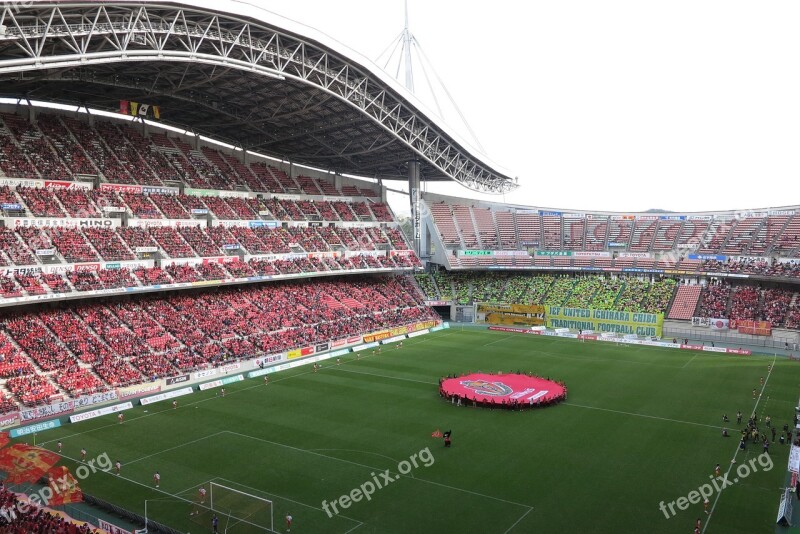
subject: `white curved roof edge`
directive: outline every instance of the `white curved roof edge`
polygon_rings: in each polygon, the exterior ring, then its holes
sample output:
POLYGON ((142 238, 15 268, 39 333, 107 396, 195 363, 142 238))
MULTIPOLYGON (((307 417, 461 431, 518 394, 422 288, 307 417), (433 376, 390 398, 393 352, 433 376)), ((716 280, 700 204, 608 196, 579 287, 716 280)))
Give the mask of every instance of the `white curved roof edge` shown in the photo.
MULTIPOLYGON (((138 4, 149 5, 184 5, 210 11, 259 20, 269 25, 317 42, 354 63, 377 78, 420 111, 429 120, 461 146, 472 156, 497 173, 513 179, 516 175, 493 161, 444 122, 411 92, 368 58, 332 37, 316 29, 258 6, 253 2, 242 0, 139 0, 138 4)), ((53 3, 53 0, 32 0, 32 3, 53 3)), ((125 4, 131 2, 122 0, 117 4, 125 4)), ((82 3, 80 0, 73 3, 82 3)))
POLYGON ((795 205, 757 208, 736 208, 725 210, 691 211, 623 211, 593 210, 545 207, 496 202, 444 195, 436 193, 422 192, 422 199, 431 202, 440 202, 490 208, 497 210, 537 210, 541 212, 554 212, 570 214, 580 214, 604 216, 618 216, 622 215, 641 216, 732 216, 730 215, 742 217, 750 214, 763 216, 771 212, 779 212, 792 211, 800 215, 800 205, 795 205))

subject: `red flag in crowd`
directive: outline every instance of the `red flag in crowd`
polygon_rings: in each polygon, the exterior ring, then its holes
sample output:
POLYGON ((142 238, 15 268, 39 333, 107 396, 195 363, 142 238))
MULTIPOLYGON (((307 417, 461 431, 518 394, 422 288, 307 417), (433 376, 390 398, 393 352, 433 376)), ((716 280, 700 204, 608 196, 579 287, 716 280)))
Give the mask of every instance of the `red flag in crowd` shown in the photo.
POLYGON ((47 471, 51 467, 57 463, 59 459, 58 454, 33 446, 19 443, 4 449, 0 450, 0 469, 8 474, 6 481, 10 483, 34 482, 40 479, 47 471))
POLYGON ((83 495, 77 481, 66 466, 57 466, 51 468, 47 473, 50 486, 54 493, 50 499, 48 504, 52 506, 81 502, 83 501, 83 495))

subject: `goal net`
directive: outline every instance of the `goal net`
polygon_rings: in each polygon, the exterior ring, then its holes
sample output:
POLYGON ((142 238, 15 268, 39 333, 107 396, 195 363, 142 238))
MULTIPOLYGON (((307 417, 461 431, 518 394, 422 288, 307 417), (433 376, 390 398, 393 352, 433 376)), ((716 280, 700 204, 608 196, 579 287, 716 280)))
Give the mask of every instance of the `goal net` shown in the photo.
POLYGON ((273 515, 273 501, 214 482, 210 482, 209 487, 209 497, 210 513, 217 515, 219 532, 238 534, 274 532, 273 515))

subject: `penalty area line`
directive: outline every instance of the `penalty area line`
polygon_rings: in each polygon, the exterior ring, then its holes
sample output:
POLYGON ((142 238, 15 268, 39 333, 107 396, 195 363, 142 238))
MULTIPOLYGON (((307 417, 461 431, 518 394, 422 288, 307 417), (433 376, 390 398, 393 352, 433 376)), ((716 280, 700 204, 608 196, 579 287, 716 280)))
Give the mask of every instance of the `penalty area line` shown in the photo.
MULTIPOLYGON (((209 483, 217 481, 225 482, 231 486, 238 486, 252 491, 259 492, 272 497, 320 512, 326 513, 324 509, 285 497, 281 495, 273 493, 257 488, 236 482, 220 477, 215 477, 209 481, 209 483)), ((341 517, 357 524, 346 532, 350 532, 363 525, 363 522, 348 516, 341 514, 336 514, 336 517, 341 517)))
POLYGON ((532 511, 533 511, 533 507, 529 507, 529 509, 524 512, 522 516, 518 518, 516 522, 509 527, 504 533, 504 534, 508 534, 510 532, 532 511))

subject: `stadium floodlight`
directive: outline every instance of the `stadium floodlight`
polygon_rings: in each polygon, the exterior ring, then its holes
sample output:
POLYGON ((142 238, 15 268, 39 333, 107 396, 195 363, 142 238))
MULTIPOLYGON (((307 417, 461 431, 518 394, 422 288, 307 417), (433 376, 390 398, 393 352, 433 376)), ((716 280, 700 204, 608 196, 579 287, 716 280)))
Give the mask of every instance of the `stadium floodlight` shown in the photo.
POLYGON ((273 504, 271 500, 256 496, 212 481, 209 485, 210 510, 226 519, 222 532, 234 534, 238 532, 250 532, 254 529, 265 532, 274 532, 273 526, 273 504))

